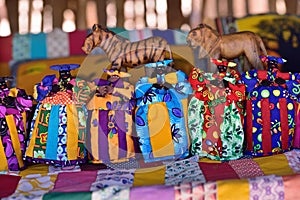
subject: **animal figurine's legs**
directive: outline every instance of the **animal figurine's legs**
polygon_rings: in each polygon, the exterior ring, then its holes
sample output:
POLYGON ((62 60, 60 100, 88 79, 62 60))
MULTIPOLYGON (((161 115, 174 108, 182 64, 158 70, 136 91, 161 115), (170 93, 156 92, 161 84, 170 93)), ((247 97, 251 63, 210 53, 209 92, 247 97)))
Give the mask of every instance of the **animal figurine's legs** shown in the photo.
MULTIPOLYGON (((254 68, 259 70, 263 70, 264 69, 263 64, 259 58, 258 54, 255 52, 245 52, 245 56, 249 62, 251 66, 249 67, 254 68)), ((259 52, 259 51, 258 47, 256 51, 259 52)), ((248 70, 246 69, 244 68, 244 70, 248 70)))

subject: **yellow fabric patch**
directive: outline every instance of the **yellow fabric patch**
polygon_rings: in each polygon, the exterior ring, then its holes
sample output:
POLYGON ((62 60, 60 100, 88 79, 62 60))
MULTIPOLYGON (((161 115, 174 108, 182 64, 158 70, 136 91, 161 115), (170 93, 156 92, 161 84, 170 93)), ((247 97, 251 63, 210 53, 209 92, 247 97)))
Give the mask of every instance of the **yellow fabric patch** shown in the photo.
POLYGON ((50 175, 32 174, 33 175, 26 176, 21 179, 15 192, 13 195, 14 196, 18 196, 16 197, 22 198, 22 196, 37 196, 37 194, 42 194, 46 193, 51 190, 54 186, 55 181, 57 178, 57 174, 50 175))
POLYGON ((71 104, 69 104, 66 106, 67 110, 67 144, 66 149, 67 147, 67 152, 68 160, 75 160, 77 159, 78 151, 77 153, 78 145, 78 114, 76 108, 71 104))
POLYGON ((15 97, 17 97, 18 92, 17 88, 12 88, 11 87, 10 92, 8 96, 15 97))
POLYGON ((49 170, 47 169, 49 169, 49 165, 43 164, 33 164, 35 165, 30 165, 24 170, 20 171, 19 175, 23 177, 28 175, 35 174, 40 174, 44 175, 48 174, 49 170))
POLYGON ((274 174, 281 176, 294 174, 293 170, 290 167, 288 163, 288 161, 285 155, 283 154, 279 154, 277 155, 270 156, 264 157, 254 158, 253 160, 257 163, 265 175, 269 175, 274 174))
POLYGON ((9 115, 5 117, 7 118, 6 119, 7 123, 10 133, 12 143, 15 153, 16 156, 18 161, 18 164, 20 168, 24 167, 23 157, 21 149, 21 146, 18 134, 16 125, 14 119, 13 115, 9 115))
POLYGON ((227 180, 217 181, 217 199, 220 200, 225 200, 244 199, 249 199, 250 193, 249 189, 249 185, 248 180, 242 180, 236 179, 234 180, 227 180))
MULTIPOLYGON (((165 75, 165 80, 167 83, 174 84, 178 83, 177 74, 176 72, 172 73, 169 73, 165 75)), ((149 78, 148 81, 150 83, 156 83, 158 82, 157 79, 158 78, 149 78)))
MULTIPOLYGON (((1 159, 0 166, 0 171, 4 171, 8 170, 8 165, 6 157, 4 150, 4 148, 2 142, 0 142, 0 161, 1 159)), ((1 135, 0 137, 0 141, 2 141, 1 135)))
POLYGON ((165 182, 165 166, 159 166, 157 167, 145 168, 137 169, 134 174, 134 179, 133 186, 137 186, 154 185, 163 185, 165 182))
POLYGON ((168 115, 168 112, 167 107, 164 102, 159 103, 155 104, 150 104, 148 108, 148 121, 150 140, 152 148, 153 156, 154 158, 159 157, 174 155, 174 145, 173 143, 171 134, 167 134, 171 132, 169 113, 168 115))

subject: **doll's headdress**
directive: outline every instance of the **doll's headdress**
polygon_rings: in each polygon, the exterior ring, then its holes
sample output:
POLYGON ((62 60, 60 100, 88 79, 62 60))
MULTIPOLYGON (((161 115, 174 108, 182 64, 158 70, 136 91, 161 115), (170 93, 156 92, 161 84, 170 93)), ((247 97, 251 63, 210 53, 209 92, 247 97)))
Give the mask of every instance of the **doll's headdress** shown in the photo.
POLYGON ((81 66, 78 64, 62 64, 60 65, 54 65, 50 66, 50 69, 58 71, 70 71, 78 68, 81 66))

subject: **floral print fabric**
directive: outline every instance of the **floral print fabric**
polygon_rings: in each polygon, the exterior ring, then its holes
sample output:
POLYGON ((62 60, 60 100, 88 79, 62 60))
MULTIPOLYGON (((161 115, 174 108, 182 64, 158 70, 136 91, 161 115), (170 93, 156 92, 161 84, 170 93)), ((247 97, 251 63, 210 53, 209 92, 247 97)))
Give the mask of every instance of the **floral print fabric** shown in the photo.
POLYGON ((0 89, 0 139, 0 160, 1 162, 0 167, 0 171, 5 170, 10 170, 15 171, 26 168, 23 161, 23 157, 25 150, 25 146, 26 124, 27 123, 26 116, 26 112, 30 110, 32 106, 32 102, 33 98, 27 94, 24 90, 17 88, 7 88, 3 89, 0 89))
POLYGON ((188 80, 195 91, 194 97, 191 98, 188 109, 188 125, 192 143, 191 150, 191 154, 216 160, 231 160, 239 158, 243 155, 243 143, 244 139, 243 122, 243 105, 242 103, 245 98, 245 86, 241 83, 239 74, 235 71, 219 74, 206 73, 194 67, 188 80))
MULTIPOLYGON (((133 98, 133 94, 134 90, 133 85, 120 79, 116 83, 110 83, 114 86, 112 94, 106 94, 105 96, 101 96, 95 93, 87 105, 88 111, 88 118, 87 147, 91 162, 98 163, 116 163, 128 161, 135 158, 135 152, 132 127, 133 125, 132 115, 135 104, 133 98)), ((109 83, 107 83, 97 87, 106 87, 109 83)))
POLYGON ((140 146, 145 162, 151 162, 155 161, 186 157, 189 153, 189 139, 186 127, 186 107, 187 103, 186 101, 188 96, 191 92, 191 88, 186 76, 183 72, 177 70, 177 72, 166 74, 164 78, 166 83, 170 84, 170 88, 160 87, 155 87, 156 78, 151 79, 147 77, 144 77, 139 80, 136 85, 136 89, 137 107, 135 115, 135 123, 140 146))

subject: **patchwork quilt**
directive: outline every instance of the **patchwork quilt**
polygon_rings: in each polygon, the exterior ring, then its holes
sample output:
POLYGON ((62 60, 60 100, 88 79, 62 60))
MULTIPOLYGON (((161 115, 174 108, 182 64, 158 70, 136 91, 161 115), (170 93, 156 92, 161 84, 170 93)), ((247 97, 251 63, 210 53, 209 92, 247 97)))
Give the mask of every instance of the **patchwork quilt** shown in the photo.
POLYGON ((146 163, 139 161, 128 163, 105 165, 86 164, 70 169, 63 169, 47 165, 37 164, 29 166, 26 170, 17 172, 3 173, 0 176, 0 199, 7 199, 111 199, 174 199, 178 200, 191 199, 216 199, 220 200, 231 199, 253 199, 258 200, 273 199, 298 199, 300 195, 297 192, 300 182, 300 150, 294 150, 281 154, 256 158, 246 157, 236 160, 223 162, 204 159, 200 159, 196 156, 182 160, 162 162, 146 163))

